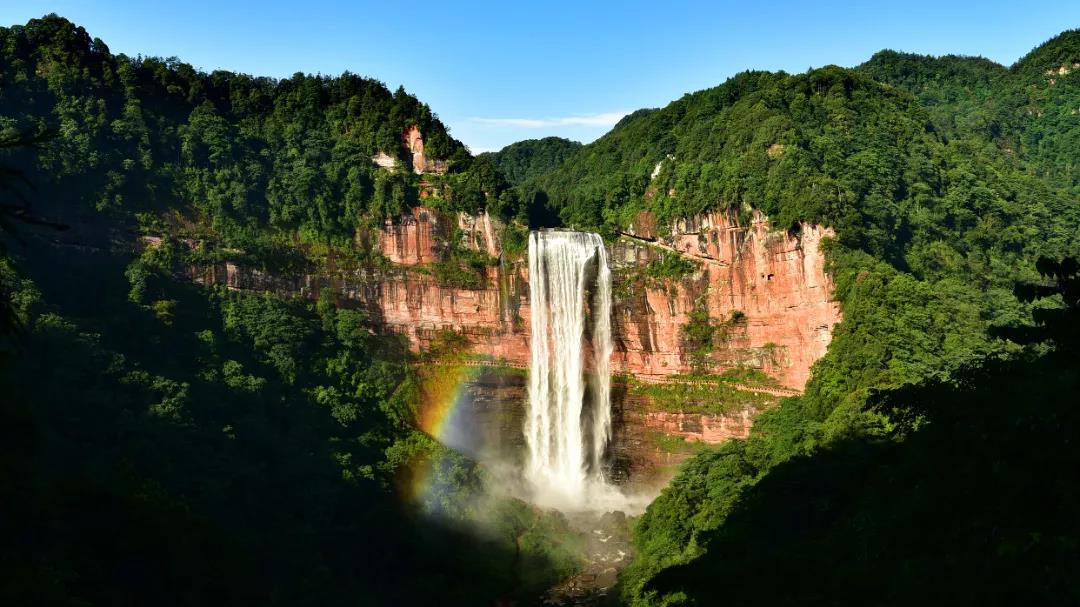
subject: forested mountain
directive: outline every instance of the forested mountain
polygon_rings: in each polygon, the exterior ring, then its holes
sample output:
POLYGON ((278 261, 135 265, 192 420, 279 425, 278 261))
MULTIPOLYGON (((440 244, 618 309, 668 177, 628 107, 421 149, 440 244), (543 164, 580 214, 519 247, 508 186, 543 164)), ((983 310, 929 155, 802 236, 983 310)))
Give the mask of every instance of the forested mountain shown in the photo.
POLYGON ((473 159, 426 105, 407 93, 352 74, 272 79, 197 70, 179 60, 121 56, 65 18, 50 16, 0 31, 0 224, 2 235, 0 330, 0 471, 4 472, 0 599, 4 604, 479 604, 496 599, 524 601, 577 565, 561 534, 566 522, 513 499, 476 506, 486 473, 414 428, 417 381, 403 340, 369 331, 372 321, 328 288, 316 302, 198 287, 176 279, 177 269, 208 260, 239 260, 268 272, 331 263, 372 270, 387 262, 369 248, 367 230, 417 205, 500 215, 519 237, 527 225, 578 227, 614 237, 647 212, 661 225, 708 210, 762 211, 777 230, 797 234, 807 221, 834 229, 827 256, 844 317, 803 393, 758 416, 749 439, 732 441, 690 461, 635 525, 635 563, 621 576, 620 597, 629 604, 849 604, 1077 602, 1075 509, 1076 413, 1068 406, 1077 387, 1075 262, 1080 249, 1080 31, 1065 32, 1007 68, 979 58, 918 56, 884 50, 856 68, 825 67, 802 74, 747 72, 659 109, 639 110, 588 146, 556 138, 527 141, 473 159), (456 524, 444 527, 403 507, 395 494, 420 468, 433 488, 422 503, 456 524))
MULTIPOLYGON (((672 220, 719 208, 765 211, 776 227, 797 232, 802 222, 824 223, 837 231, 829 257, 844 315, 826 355, 815 367, 804 395, 758 417, 751 436, 691 462, 648 510, 636 528, 637 558, 622 578, 624 600, 636 604, 713 602, 718 579, 746 589, 729 595, 735 604, 882 602, 899 605, 949 584, 949 575, 973 583, 981 577, 999 580, 981 593, 943 595, 1002 600, 1062 556, 1058 549, 1079 538, 1065 515, 1076 494, 1073 487, 1042 496, 1053 504, 1038 525, 1037 505, 1015 507, 1016 520, 997 528, 994 541, 981 536, 1004 516, 993 494, 1006 501, 1037 492, 1055 472, 1024 482, 1024 466, 1049 466, 1061 475, 1074 456, 1067 448, 1038 444, 1038 428, 1075 432, 1075 420, 1054 407, 1014 411, 1021 394, 1065 395, 1075 381, 1075 363, 1063 353, 1032 361, 1033 349, 1005 336, 1010 328, 1032 324, 1032 309, 1059 305, 1053 298, 1033 303, 1015 295, 1016 284, 1041 282, 1035 261, 1076 256, 1080 242, 1076 131, 1080 123, 1080 32, 1068 31, 1008 68, 974 57, 926 57, 883 51, 856 69, 828 67, 800 74, 749 72, 658 109, 637 111, 554 170, 517 186, 533 217, 617 235, 645 211, 665 225, 672 220), (969 531, 943 539, 918 527, 936 512, 900 498, 903 484, 936 459, 951 481, 923 488, 922 499, 974 504, 963 512, 969 531), (1023 519, 1060 543, 1031 546, 1017 559, 999 553, 1024 542, 1023 519), (920 433, 895 421, 919 404, 920 433), (1030 464, 998 459, 997 451, 1029 450, 1030 464), (963 457, 940 461, 951 437, 967 449, 963 457), (996 435, 1010 422, 1033 429, 1008 438, 996 435), (855 547, 863 533, 877 534, 878 546, 855 547), (860 570, 899 572, 886 582, 860 570), (859 562, 840 561, 856 549, 865 551, 859 562), (790 586, 771 578, 776 570, 791 578, 790 586), (825 554, 820 571, 804 564, 825 554), (862 575, 866 586, 848 583, 850 575, 862 575), (996 468, 1003 486, 988 483, 996 468), (1039 368, 1055 380, 1035 380, 1039 368)), ((1044 576, 1045 582, 1028 600, 1046 602, 1077 590, 1067 577, 1044 576)))
POLYGON ((510 184, 517 185, 531 179, 550 172, 561 165, 575 152, 582 147, 580 143, 557 137, 548 137, 542 139, 526 140, 510 144, 497 152, 491 153, 496 166, 510 184))
POLYGON ((420 177, 412 172, 412 152, 402 140, 409 127, 418 128, 427 158, 447 161, 449 176, 427 175, 432 190, 466 207, 484 206, 486 195, 497 196, 501 188, 467 172, 472 160, 461 143, 451 138, 431 109, 401 89, 391 93, 382 83, 347 73, 337 77, 303 75, 277 80, 224 72, 202 73, 178 60, 113 55, 105 44, 64 19, 51 17, 3 30, 3 122, 0 129, 53 134, 39 158, 14 160, 30 182, 37 184, 43 204, 63 205, 65 213, 89 209, 128 219, 139 213, 181 209, 233 245, 250 248, 264 244, 274 235, 298 234, 305 242, 349 243, 363 222, 396 215, 418 201, 420 177), (382 171, 372 158, 383 153, 402 170, 382 171))
POLYGON ((1076 86, 1077 59, 1080 55, 1080 30, 1064 33, 1034 50, 1009 69, 984 59, 950 56, 938 58, 884 51, 856 69, 876 80, 905 90, 916 96, 929 113, 936 129, 948 137, 974 136, 995 142, 1005 153, 1020 157, 1025 170, 1046 178, 1075 197, 1080 180, 1074 154, 1080 139, 1075 117, 1080 111, 1080 94, 1076 86))
POLYGON ((752 72, 740 74, 719 87, 691 94, 661 109, 636 112, 557 169, 520 185, 524 198, 564 223, 619 234, 642 212, 654 213, 660 224, 715 208, 764 211, 779 228, 798 232, 803 221, 828 225, 837 232, 828 256, 845 319, 836 327, 828 354, 816 364, 804 394, 757 418, 749 440, 735 441, 690 463, 651 506, 636 527, 637 560, 622 577, 623 598, 634 604, 712 604, 721 586, 734 604, 903 604, 944 588, 960 602, 1011 601, 1031 578, 1043 580, 1025 600, 1048 602, 1078 591, 1063 569, 1044 574, 1080 536, 1066 514, 1076 498, 1075 487, 1049 488, 1075 457, 1067 446, 1039 444, 1039 431, 1076 432, 1076 420, 1052 402, 1032 410, 1017 402, 1026 392, 1041 402, 1072 392, 1077 370, 1062 338, 1055 354, 1037 358, 1049 346, 1024 345, 1007 337, 1009 329, 1032 324, 1032 310, 1061 305, 1053 298, 1032 303, 1014 293, 1017 283, 1044 283, 1035 262, 1075 256, 1080 246, 1080 211, 1075 174, 1080 148, 1072 144, 1080 119, 1080 33, 1073 31, 1052 39, 1010 68, 975 58, 913 56, 885 51, 853 70, 829 66, 799 75, 752 72), (919 502, 962 504, 963 521, 943 519, 924 529, 939 507, 919 502), (1016 505, 1009 523, 1000 504, 1035 494, 1047 504, 1016 505), (949 480, 909 487, 932 465, 949 480), (996 580, 979 592, 963 592, 978 579, 996 580), (1009 423, 1026 428, 1009 438, 1000 434, 1009 423), (1056 540, 1025 546, 1029 533, 1056 540), (921 420, 913 426, 896 423, 906 415, 921 420), (1029 461, 998 455, 1024 451, 1029 461), (1030 466, 1047 474, 1023 479, 1030 466), (902 497, 908 487, 921 497, 902 497))
POLYGON ((534 596, 575 566, 574 556, 556 543, 561 523, 516 500, 497 500, 480 512, 469 506, 486 481, 480 469, 414 428, 417 383, 402 339, 370 333, 368 318, 326 289, 318 303, 198 287, 175 279, 179 269, 202 259, 239 258, 263 268, 316 263, 333 253, 344 263, 377 263, 360 239, 366 226, 407 209, 427 186, 433 204, 483 206, 496 189, 482 180, 498 177, 489 163, 470 170, 473 160, 427 107, 409 94, 349 73, 335 78, 298 74, 282 81, 221 72, 205 74, 177 60, 113 55, 104 43, 63 18, 52 16, 0 31, 1 243, 0 374, 2 505, 0 602, 10 605, 283 604, 463 604, 534 596), (447 161, 448 174, 414 174, 414 153, 402 139, 413 126, 423 135, 426 157, 447 161), (413 482, 429 489, 414 511, 398 495, 413 482), (381 152, 397 167, 381 169, 372 159, 381 152))

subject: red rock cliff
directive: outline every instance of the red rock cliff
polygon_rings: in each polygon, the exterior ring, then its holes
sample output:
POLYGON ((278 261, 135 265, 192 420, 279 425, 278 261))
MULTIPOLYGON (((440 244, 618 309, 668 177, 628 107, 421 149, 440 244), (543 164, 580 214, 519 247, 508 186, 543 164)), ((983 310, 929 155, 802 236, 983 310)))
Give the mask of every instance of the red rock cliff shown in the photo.
MULTIPOLYGON (((715 345, 705 364, 716 373, 739 365, 760 368, 790 388, 801 389, 808 378, 811 364, 825 353, 834 324, 841 319, 838 304, 831 300, 832 284, 825 270, 821 239, 832 234, 829 229, 804 223, 798 236, 770 231, 768 220, 758 214, 749 226, 739 226, 733 215, 714 212, 670 227, 669 236, 660 237, 646 215, 640 218, 634 229, 610 247, 609 256, 615 271, 613 318, 616 347, 612 368, 615 372, 656 379, 692 370, 679 333, 696 306, 703 305, 713 319, 727 319, 736 309, 746 316, 715 345), (640 269, 673 251, 695 260, 699 269, 690 276, 661 285, 642 280, 640 269)), ((392 269, 331 276, 273 277, 227 263, 219 268, 192 269, 196 281, 223 283, 232 288, 291 292, 312 297, 328 285, 367 310, 382 329, 407 336, 416 349, 424 348, 444 329, 466 336, 473 351, 524 367, 528 364, 529 303, 526 265, 523 260, 504 260, 488 270, 485 288, 475 290, 440 287, 425 265, 440 259, 457 227, 462 246, 497 256, 502 252, 497 222, 488 216, 449 216, 419 207, 395 222, 388 222, 378 235, 378 249, 394 264, 392 269)))
POLYGON ((412 156, 412 165, 414 173, 419 174, 429 173, 442 174, 446 173, 448 166, 447 161, 427 157, 425 150, 425 145, 420 131, 418 126, 412 124, 402 135, 402 141, 412 156))
POLYGON ((697 274, 661 288, 639 288, 623 298, 616 310, 615 331, 622 346, 617 353, 616 368, 637 375, 660 376, 686 372, 688 362, 680 346, 680 331, 697 305, 703 305, 713 319, 729 319, 735 310, 745 315, 745 321, 734 325, 707 361, 718 370, 738 366, 758 367, 777 378, 783 385, 801 390, 808 378, 811 364, 825 354, 833 327, 840 319, 839 305, 831 299, 833 284, 826 272, 821 240, 834 234, 830 229, 803 223, 798 236, 772 231, 766 218, 756 213, 748 227, 739 226, 734 214, 717 212, 678 222, 666 237, 658 237, 648 215, 641 216, 627 239, 615 246, 614 257, 618 267, 643 267, 660 256, 675 250, 699 263, 697 274))

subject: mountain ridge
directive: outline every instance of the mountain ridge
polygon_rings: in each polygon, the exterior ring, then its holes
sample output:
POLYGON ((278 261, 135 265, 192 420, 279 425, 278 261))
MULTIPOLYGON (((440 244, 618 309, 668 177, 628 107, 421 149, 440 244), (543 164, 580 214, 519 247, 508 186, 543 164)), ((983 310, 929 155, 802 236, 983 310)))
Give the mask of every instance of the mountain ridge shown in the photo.
MULTIPOLYGON (((814 248, 842 315, 803 392, 758 415, 746 440, 734 440, 692 458, 634 526, 635 562, 621 575, 619 594, 628 605, 709 603, 715 579, 746 585, 748 603, 763 584, 772 603, 828 604, 838 597, 873 603, 874 576, 842 593, 847 571, 904 573, 881 603, 932 595, 953 570, 992 596, 998 581, 1011 593, 1070 556, 1079 536, 1068 515, 1077 498, 1068 471, 1076 455, 1051 437, 1076 430, 1075 413, 1057 405, 1077 384, 1068 330, 1046 320, 1074 312, 1075 264, 1047 262, 1079 255, 1080 245, 1080 30, 1068 30, 1006 68, 977 58, 879 52, 856 68, 828 66, 799 74, 748 71, 658 108, 637 110, 592 144, 539 140, 474 158, 418 98, 352 74, 265 79, 222 72, 202 73, 179 61, 124 57, 64 18, 51 16, 0 31, 0 128, 5 136, 3 183, 68 233, 20 223, 26 206, 4 207, 0 289, 16 334, 0 333, 4 425, 4 500, 20 517, 0 526, 14 542, 0 550, 5 579, 0 595, 13 603, 153 603, 183 595, 191 602, 294 603, 525 601, 579 566, 566 519, 513 500, 482 501, 489 476, 417 428, 423 389, 409 362, 462 353, 462 334, 435 332, 425 353, 410 353, 400 335, 378 335, 378 317, 354 305, 332 280, 307 300, 178 281, 199 266, 244 266, 269 276, 321 269, 370 280, 380 272, 416 272, 428 282, 480 297, 491 269, 521 259, 530 227, 562 226, 599 231, 609 241, 648 218, 654 241, 676 234, 690 251, 733 245, 752 220, 763 252, 775 243, 782 262, 800 266, 805 225, 815 225, 814 248), (446 241, 407 270, 377 247, 377 233, 412 226, 421 206, 449 216, 446 241), (918 533, 939 503, 967 503, 962 531, 928 538, 918 533), (993 478, 1007 472, 1013 509, 996 507, 993 478), (462 227, 463 217, 499 220, 495 237, 462 227), (846 559, 850 570, 813 572, 821 554, 846 559), (952 473, 957 488, 919 479, 939 467, 952 473), (711 230, 681 229, 709 212, 723 217, 711 230), (1028 391, 1051 405, 1016 407, 1028 391), (1043 520, 1033 496, 1058 506, 1043 520), (731 555, 742 549, 753 557, 741 570, 731 555), (357 557, 358 547, 380 554, 376 563, 357 557), (1027 467, 1054 472, 1025 480, 1027 467), (70 537, 91 537, 73 551, 70 537), (793 585, 766 578, 777 570, 793 585)), ((742 281, 744 298, 759 299, 772 275, 697 280, 687 322, 664 335, 690 355, 720 348, 743 316, 709 317, 708 297, 734 307, 732 284, 742 281)), ((642 282, 677 291, 694 267, 649 254, 642 282)), ((1035 598, 1051 598, 1070 581, 1056 576, 1035 598)))

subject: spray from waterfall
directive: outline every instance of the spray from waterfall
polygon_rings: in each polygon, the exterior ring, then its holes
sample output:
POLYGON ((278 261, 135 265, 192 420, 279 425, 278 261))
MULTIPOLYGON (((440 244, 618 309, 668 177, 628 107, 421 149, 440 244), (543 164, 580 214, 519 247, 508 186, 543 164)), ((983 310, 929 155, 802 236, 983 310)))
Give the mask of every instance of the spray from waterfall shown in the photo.
POLYGON ((531 366, 529 390, 529 407, 525 428, 528 456, 526 476, 542 501, 564 505, 581 506, 613 491, 604 481, 603 459, 611 434, 610 381, 610 360, 613 348, 611 332, 611 275, 602 240, 597 234, 565 231, 533 231, 529 241, 529 274, 531 314, 531 366))

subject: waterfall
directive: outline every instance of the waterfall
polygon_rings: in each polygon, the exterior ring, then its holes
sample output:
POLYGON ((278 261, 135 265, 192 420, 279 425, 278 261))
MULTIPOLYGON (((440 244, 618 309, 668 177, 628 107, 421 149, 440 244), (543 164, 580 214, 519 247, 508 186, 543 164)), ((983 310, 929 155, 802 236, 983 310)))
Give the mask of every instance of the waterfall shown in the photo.
POLYGON ((526 475, 536 489, 563 502, 582 504, 595 489, 604 486, 602 466, 604 453, 611 435, 610 389, 610 360, 613 348, 611 332, 611 275, 602 241, 598 234, 563 231, 533 231, 529 240, 529 271, 531 318, 531 365, 529 389, 529 408, 525 428, 528 456, 526 475), (586 335, 586 326, 590 321, 592 330, 586 335))

